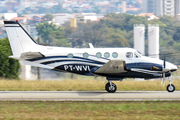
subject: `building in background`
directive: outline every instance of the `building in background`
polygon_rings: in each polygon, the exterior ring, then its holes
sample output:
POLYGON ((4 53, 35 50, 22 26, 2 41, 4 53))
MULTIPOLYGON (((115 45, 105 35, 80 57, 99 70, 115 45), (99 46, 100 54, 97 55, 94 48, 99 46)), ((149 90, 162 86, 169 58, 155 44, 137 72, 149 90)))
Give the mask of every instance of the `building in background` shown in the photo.
POLYGON ((153 13, 158 16, 168 15, 173 16, 178 16, 176 15, 180 13, 180 0, 143 0, 143 12, 146 13, 153 13))
POLYGON ((150 57, 155 58, 159 58, 159 25, 157 24, 154 25, 150 24, 148 26, 148 52, 150 57))
POLYGON ((77 22, 76 18, 71 18, 71 27, 77 28, 77 22))
POLYGON ((4 19, 7 20, 11 20, 13 18, 18 16, 17 13, 4 13, 4 19))
POLYGON ((145 55, 145 41, 144 43, 145 39, 145 25, 144 24, 140 24, 139 26, 139 24, 135 24, 134 27, 134 49, 135 49, 140 52, 143 54, 141 55, 145 55))
POLYGON ((122 13, 126 13, 126 1, 122 1, 122 13))
POLYGON ((66 22, 72 20, 70 19, 75 17, 76 16, 72 14, 60 13, 59 14, 55 14, 54 17, 55 21, 53 22, 57 25, 61 25, 65 23, 66 22))
POLYGON ((139 13, 141 14, 137 15, 138 16, 146 17, 148 21, 149 20, 160 19, 153 13, 139 13))
POLYGON ((175 5, 175 15, 177 18, 178 14, 180 14, 180 0, 176 0, 175 5))

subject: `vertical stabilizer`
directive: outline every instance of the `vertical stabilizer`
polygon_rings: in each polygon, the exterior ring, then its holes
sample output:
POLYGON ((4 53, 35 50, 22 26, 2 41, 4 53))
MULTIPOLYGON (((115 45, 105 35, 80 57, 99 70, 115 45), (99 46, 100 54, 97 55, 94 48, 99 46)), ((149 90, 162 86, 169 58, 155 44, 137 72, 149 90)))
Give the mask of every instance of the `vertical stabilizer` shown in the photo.
POLYGON ((32 50, 36 50, 41 47, 40 45, 36 44, 36 43, 33 39, 20 24, 16 21, 4 21, 4 23, 6 30, 10 43, 12 51, 14 56, 21 55, 21 53, 27 52, 31 52, 32 50))

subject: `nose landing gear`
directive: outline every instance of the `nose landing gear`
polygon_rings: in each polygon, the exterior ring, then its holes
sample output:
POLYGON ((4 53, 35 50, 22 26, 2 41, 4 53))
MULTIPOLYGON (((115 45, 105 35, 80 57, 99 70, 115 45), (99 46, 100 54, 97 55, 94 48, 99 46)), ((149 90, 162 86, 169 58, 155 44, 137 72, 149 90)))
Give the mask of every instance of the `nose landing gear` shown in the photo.
POLYGON ((170 76, 169 78, 169 85, 167 85, 167 91, 170 92, 174 92, 175 90, 175 86, 171 83, 173 82, 170 76))
POLYGON ((112 93, 116 92, 117 88, 115 84, 110 81, 105 85, 105 87, 106 91, 110 93, 112 93))

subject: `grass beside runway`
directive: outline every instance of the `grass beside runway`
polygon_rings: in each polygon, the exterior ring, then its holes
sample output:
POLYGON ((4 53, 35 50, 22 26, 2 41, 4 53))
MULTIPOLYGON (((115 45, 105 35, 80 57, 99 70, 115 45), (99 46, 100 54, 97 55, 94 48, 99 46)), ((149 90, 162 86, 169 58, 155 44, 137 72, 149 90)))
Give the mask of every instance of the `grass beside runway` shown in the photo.
MULTIPOLYGON (((107 80, 103 79, 97 79, 99 80, 83 78, 82 80, 71 80, 53 81, 44 81, 42 80, 38 81, 34 81, 16 80, 0 80, 0 91, 90 91, 105 90, 105 85, 107 82, 107 80)), ((117 81, 116 82, 112 81, 117 85, 117 90, 124 91, 140 90, 147 91, 165 91, 166 89, 167 84, 169 84, 169 83, 166 79, 166 85, 163 87, 160 80, 148 81, 137 81, 129 79, 125 79, 121 82, 117 81)), ((180 80, 174 80, 174 84, 176 88, 176 90, 180 90, 180 80)))
POLYGON ((57 102, 45 101, 47 102, 39 101, 5 101, 0 101, 0 119, 11 120, 45 120, 43 119, 50 120, 61 120, 65 119, 68 120, 72 119, 91 120, 101 119, 106 120, 145 120, 143 119, 150 120, 154 119, 167 120, 176 120, 180 119, 180 102, 178 101, 155 101, 133 102, 57 102))

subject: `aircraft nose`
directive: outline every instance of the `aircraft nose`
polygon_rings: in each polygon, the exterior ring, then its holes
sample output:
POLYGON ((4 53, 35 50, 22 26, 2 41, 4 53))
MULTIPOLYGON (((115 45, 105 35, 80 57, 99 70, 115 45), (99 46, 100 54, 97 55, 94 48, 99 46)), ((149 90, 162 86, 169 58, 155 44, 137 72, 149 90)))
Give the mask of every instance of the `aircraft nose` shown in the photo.
POLYGON ((172 64, 171 69, 172 71, 176 71, 178 69, 176 65, 172 64))
POLYGON ((176 71, 177 70, 177 66, 171 63, 167 62, 166 61, 166 65, 165 70, 170 71, 176 71))

